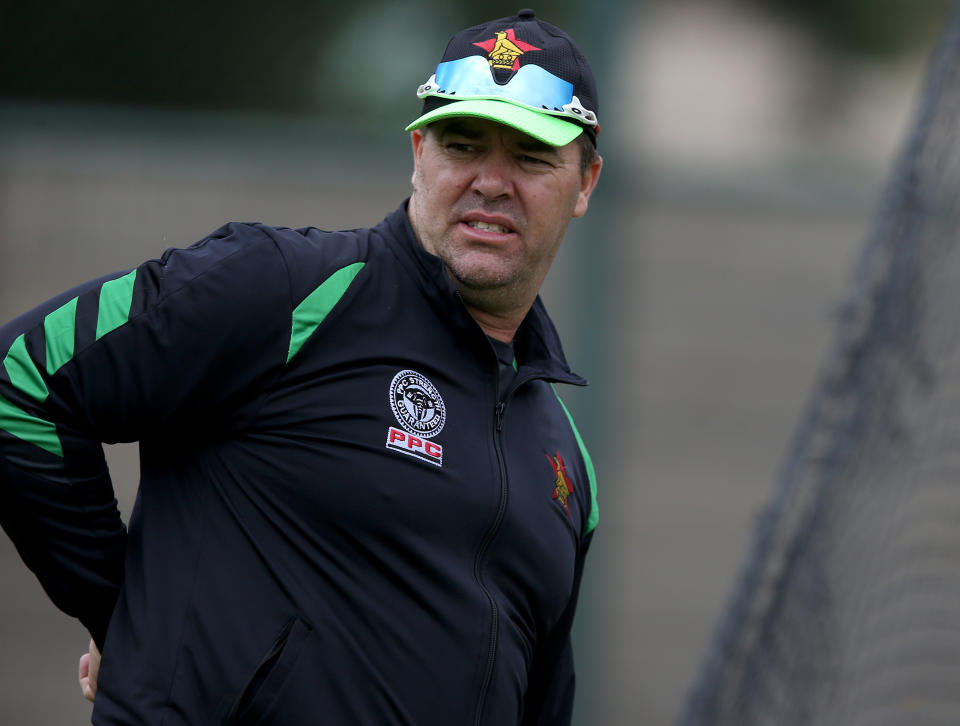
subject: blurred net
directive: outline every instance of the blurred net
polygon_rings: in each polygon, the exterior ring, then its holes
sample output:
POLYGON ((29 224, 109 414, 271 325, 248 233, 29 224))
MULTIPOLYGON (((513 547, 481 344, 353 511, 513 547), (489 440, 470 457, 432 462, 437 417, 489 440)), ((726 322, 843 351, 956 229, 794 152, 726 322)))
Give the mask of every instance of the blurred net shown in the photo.
POLYGON ((960 723, 960 200, 960 3, 931 62, 912 131, 893 174, 855 276, 854 290, 843 312, 835 348, 823 370, 770 502, 759 522, 750 555, 679 723, 684 726, 776 724, 924 725, 960 723))

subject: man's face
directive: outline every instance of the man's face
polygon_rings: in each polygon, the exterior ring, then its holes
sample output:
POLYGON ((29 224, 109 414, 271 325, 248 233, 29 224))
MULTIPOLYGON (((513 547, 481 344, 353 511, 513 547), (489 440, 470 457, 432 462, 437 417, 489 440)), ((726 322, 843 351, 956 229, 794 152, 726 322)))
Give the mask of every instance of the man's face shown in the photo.
POLYGON ((600 157, 584 175, 580 170, 580 148, 576 141, 563 147, 551 147, 507 126, 485 120, 467 117, 438 121, 428 130, 412 131, 414 157, 413 192, 409 207, 411 222, 424 249, 444 260, 449 273, 468 305, 529 306, 540 287, 559 246, 570 218, 583 216, 600 171, 600 157))

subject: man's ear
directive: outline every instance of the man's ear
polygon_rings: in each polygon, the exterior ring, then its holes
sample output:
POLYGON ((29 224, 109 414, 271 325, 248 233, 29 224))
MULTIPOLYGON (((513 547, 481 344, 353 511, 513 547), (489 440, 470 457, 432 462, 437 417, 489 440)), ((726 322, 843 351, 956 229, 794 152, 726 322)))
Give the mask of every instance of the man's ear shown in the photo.
POLYGON ((581 184, 576 205, 574 210, 573 217, 582 217, 586 212, 588 207, 589 199, 599 179, 603 161, 601 156, 597 155, 594 161, 581 177, 581 184))
POLYGON ((411 131, 411 141, 413 154, 414 168, 412 178, 415 177, 424 146, 426 133, 426 129, 421 128, 411 131))

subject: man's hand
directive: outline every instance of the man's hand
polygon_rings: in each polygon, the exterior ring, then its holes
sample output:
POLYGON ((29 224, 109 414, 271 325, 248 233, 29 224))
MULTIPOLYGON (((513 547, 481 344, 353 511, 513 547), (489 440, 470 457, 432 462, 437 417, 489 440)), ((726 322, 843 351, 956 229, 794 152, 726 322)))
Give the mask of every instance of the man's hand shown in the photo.
POLYGON ((79 681, 83 696, 92 703, 95 698, 97 690, 97 680, 101 659, 101 654, 92 638, 89 647, 89 652, 81 656, 79 663, 79 681))

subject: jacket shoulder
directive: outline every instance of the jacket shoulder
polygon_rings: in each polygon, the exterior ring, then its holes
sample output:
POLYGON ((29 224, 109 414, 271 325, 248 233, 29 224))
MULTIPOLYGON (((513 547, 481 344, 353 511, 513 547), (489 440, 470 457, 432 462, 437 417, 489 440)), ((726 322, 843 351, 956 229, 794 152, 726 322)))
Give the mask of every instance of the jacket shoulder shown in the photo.
POLYGON ((294 305, 305 299, 327 280, 341 271, 354 271, 352 276, 377 255, 376 237, 369 228, 337 231, 327 231, 311 227, 296 229, 284 227, 272 227, 259 224, 254 226, 258 232, 266 235, 272 240, 284 261, 289 275, 292 300, 294 305))

